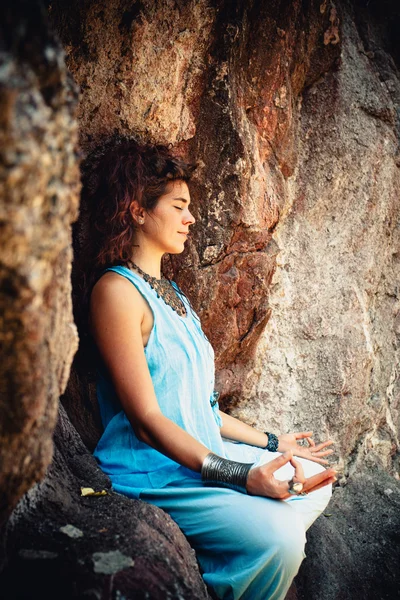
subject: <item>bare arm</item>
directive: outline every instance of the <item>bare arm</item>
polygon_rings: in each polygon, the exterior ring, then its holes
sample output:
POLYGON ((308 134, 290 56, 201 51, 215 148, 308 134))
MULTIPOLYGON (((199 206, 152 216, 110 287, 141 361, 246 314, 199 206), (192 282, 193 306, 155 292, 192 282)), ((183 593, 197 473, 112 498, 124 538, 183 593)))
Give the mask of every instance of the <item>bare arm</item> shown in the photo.
MULTIPOLYGON (((200 472, 203 463, 210 450, 161 413, 153 386, 144 351, 141 327, 144 318, 145 300, 132 284, 123 277, 111 272, 105 274, 94 287, 91 298, 90 311, 90 322, 93 335, 114 384, 117 395, 137 437, 163 454, 194 471, 200 472)), ((272 474, 283 464, 292 459, 292 453, 288 452, 266 465, 250 470, 248 491, 253 494, 278 498, 287 497, 288 482, 276 481, 272 474)), ((333 473, 326 471, 305 482, 310 486, 310 491, 317 485, 325 485, 332 482, 333 473)), ((243 426, 245 431, 252 428, 238 421, 243 426)), ((237 422, 231 416, 226 422, 237 422)))
POLYGON ((223 424, 220 430, 222 436, 229 439, 246 443, 257 447, 265 448, 268 443, 268 436, 264 433, 237 419, 219 410, 219 413, 222 419, 223 424))
MULTIPOLYGON (((285 434, 278 436, 279 443, 278 450, 280 452, 292 451, 294 456, 298 456, 322 464, 328 464, 326 457, 333 453, 333 449, 326 449, 335 442, 329 440, 316 445, 312 438, 313 431, 301 432, 285 434), (308 446, 299 445, 298 442, 305 439, 308 443, 308 446)), ((220 430, 222 436, 237 441, 243 442, 255 446, 266 448, 268 441, 268 436, 264 433, 221 411, 219 411, 223 424, 220 430)))
POLYGON ((131 283, 117 274, 107 272, 94 287, 91 298, 90 313, 92 331, 94 338, 112 379, 119 400, 138 438, 175 461, 199 473, 204 459, 210 450, 173 422, 162 414, 158 404, 144 352, 141 329, 144 313, 144 299, 131 283))

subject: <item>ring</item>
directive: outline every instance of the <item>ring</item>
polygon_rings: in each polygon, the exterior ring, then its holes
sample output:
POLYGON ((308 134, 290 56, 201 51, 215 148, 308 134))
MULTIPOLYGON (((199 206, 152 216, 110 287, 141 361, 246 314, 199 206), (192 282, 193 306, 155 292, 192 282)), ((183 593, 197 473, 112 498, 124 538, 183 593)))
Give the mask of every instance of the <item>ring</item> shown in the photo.
POLYGON ((294 482, 292 477, 292 479, 287 483, 289 483, 289 487, 288 492, 293 495, 303 495, 307 493, 303 491, 303 483, 299 482, 294 482))

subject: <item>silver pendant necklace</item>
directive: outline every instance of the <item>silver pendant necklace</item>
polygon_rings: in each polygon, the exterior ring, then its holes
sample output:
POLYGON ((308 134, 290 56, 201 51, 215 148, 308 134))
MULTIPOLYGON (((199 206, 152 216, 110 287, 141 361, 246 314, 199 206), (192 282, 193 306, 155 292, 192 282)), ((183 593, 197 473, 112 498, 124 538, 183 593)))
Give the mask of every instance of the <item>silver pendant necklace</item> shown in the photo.
POLYGON ((141 274, 143 278, 157 293, 157 297, 161 297, 165 303, 181 316, 186 316, 186 310, 183 301, 179 298, 175 289, 167 278, 158 279, 146 273, 137 265, 133 261, 129 260, 127 262, 128 267, 137 271, 141 274))

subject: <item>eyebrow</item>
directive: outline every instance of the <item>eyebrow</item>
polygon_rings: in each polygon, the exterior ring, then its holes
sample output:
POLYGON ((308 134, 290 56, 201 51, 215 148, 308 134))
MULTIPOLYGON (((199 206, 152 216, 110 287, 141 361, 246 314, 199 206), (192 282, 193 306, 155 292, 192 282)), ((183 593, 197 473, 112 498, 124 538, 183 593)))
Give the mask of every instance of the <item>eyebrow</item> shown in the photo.
POLYGON ((174 200, 172 201, 181 201, 185 203, 188 203, 188 200, 185 198, 180 197, 176 197, 172 199, 174 200))

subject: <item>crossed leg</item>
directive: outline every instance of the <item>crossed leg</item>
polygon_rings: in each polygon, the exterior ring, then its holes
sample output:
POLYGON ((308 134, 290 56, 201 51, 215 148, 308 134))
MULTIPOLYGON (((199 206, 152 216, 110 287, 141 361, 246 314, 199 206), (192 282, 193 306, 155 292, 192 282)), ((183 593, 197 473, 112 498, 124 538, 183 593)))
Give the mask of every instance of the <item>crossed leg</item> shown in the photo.
MULTIPOLYGON (((204 581, 214 589, 218 598, 225 600, 283 600, 290 585, 304 557, 305 531, 326 506, 330 496, 330 485, 304 497, 295 497, 285 502, 257 496, 249 496, 229 489, 204 486, 199 479, 187 478, 170 484, 161 490, 143 490, 139 498, 158 506, 170 514, 180 527, 195 550, 202 569, 204 581)), ((306 477, 318 472, 323 468, 303 459, 306 477)), ((276 473, 280 479, 290 478, 292 474, 276 473)))

